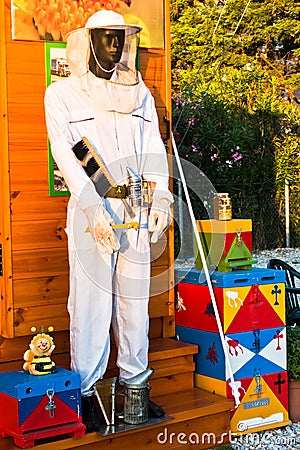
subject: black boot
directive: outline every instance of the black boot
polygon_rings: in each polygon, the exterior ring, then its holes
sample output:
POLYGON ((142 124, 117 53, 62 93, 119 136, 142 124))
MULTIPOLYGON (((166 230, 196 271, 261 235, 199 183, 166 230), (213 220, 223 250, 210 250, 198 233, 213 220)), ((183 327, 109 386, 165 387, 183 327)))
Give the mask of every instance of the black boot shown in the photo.
POLYGON ((161 418, 165 416, 165 412, 164 409, 159 406, 150 400, 149 401, 149 418, 161 418))
POLYGON ((94 395, 90 396, 83 396, 81 397, 82 407, 82 421, 83 423, 86 427, 86 432, 99 431, 99 428, 100 424, 98 412, 96 404, 96 400, 94 395))

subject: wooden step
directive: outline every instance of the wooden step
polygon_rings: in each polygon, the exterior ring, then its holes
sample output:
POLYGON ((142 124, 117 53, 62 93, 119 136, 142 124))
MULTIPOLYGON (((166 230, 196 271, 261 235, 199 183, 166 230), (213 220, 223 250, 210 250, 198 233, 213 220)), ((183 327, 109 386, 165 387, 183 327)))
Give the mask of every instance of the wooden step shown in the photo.
POLYGON ((198 353, 198 346, 195 344, 191 344, 180 341, 175 339, 169 338, 158 338, 150 340, 149 351, 149 362, 154 361, 169 359, 179 356, 185 355, 189 355, 198 353))
POLYGON ((150 341, 149 354, 149 366, 155 369, 155 371, 150 380, 151 388, 151 392, 153 396, 168 394, 172 394, 181 391, 191 389, 194 387, 194 378, 195 364, 192 356, 198 352, 198 345, 185 343, 174 339, 166 338, 158 338, 150 341))
MULTIPOLYGON (((149 340, 149 351, 148 353, 149 365, 156 363, 161 360, 161 368, 166 364, 172 365, 172 359, 180 357, 186 357, 198 353, 198 346, 195 344, 186 343, 172 338, 154 338, 149 340)), ((111 353, 108 365, 108 369, 110 370, 116 367, 116 347, 113 345, 111 349, 111 353)))
MULTIPOLYGON (((194 375, 195 365, 192 356, 198 352, 198 346, 194 344, 189 344, 170 338, 156 338, 150 340, 149 347, 149 367, 152 367, 155 371, 150 380, 152 395, 161 395, 176 392, 182 390, 192 389, 194 386, 194 375)), ((113 346, 111 350, 111 355, 107 371, 105 377, 118 376, 118 370, 116 366, 116 348, 113 346)))
MULTIPOLYGON (((151 399, 164 408, 166 412, 172 419, 167 421, 104 437, 97 433, 90 433, 79 439, 67 438, 54 439, 45 443, 36 442, 34 450, 66 450, 70 449, 95 450, 101 449, 120 450, 127 450, 170 449, 193 446, 198 449, 207 449, 219 446, 229 441, 230 410, 234 407, 233 403, 225 398, 196 388, 183 391, 179 391, 170 395, 151 396, 151 399)), ((0 450, 17 450, 12 438, 0 438, 0 450)))

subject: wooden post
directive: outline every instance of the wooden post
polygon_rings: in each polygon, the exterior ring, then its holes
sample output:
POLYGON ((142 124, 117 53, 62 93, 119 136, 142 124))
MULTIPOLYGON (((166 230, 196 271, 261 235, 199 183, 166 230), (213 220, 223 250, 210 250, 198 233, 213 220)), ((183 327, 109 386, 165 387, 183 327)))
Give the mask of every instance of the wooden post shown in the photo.
POLYGON ((0 94, 0 106, 1 110, 0 117, 0 202, 1 206, 0 211, 0 244, 2 247, 2 274, 0 277, 0 335, 10 338, 14 336, 13 331, 13 315, 12 292, 12 275, 11 252, 10 202, 9 181, 8 135, 7 91, 6 47, 5 36, 6 38, 5 9, 3 2, 0 2, 0 94))

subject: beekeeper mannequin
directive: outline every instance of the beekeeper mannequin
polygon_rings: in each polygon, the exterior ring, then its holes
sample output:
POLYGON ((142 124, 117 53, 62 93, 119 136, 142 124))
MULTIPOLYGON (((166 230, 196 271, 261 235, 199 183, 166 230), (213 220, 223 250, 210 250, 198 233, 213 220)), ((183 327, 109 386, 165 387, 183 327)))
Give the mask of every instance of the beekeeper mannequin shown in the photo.
POLYGON ((165 149, 160 136, 154 100, 135 68, 139 27, 124 24, 123 16, 111 11, 99 11, 89 18, 84 28, 71 32, 67 39, 67 56, 71 71, 71 77, 51 84, 46 90, 45 99, 46 122, 53 156, 67 184, 71 194, 68 206, 66 233, 68 238, 70 277, 69 299, 71 368, 80 374, 83 403, 83 417, 89 431, 98 427, 97 418, 85 411, 92 408, 91 395, 95 382, 103 377, 106 370, 110 351, 110 325, 112 324, 118 352, 117 363, 121 382, 144 371, 148 364, 148 310, 150 275, 150 250, 149 235, 152 242, 156 242, 170 223, 172 196, 168 189, 168 170, 165 149), (98 192, 87 168, 74 152, 74 147, 83 137, 87 138, 104 162, 117 186, 128 185, 130 171, 143 177, 154 190, 152 203, 149 210, 147 204, 129 204, 128 191, 120 199, 117 194, 117 188, 102 196, 98 192), (123 224, 138 223, 138 228, 127 228, 123 224))

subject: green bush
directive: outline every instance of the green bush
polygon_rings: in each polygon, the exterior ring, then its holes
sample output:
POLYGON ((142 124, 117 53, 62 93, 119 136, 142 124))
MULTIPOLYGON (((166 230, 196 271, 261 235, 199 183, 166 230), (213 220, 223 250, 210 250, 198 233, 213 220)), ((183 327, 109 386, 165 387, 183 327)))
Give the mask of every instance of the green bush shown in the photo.
MULTIPOLYGON (((295 98, 294 90, 300 88, 300 21, 300 4, 291 0, 282 0, 279 4, 276 0, 249 2, 242 0, 227 2, 188 0, 171 0, 171 24, 173 107, 173 118, 174 134, 182 157, 188 160, 204 171, 219 192, 229 192, 233 201, 234 217, 252 218, 254 243, 256 249, 280 247, 285 244, 285 222, 284 195, 285 179, 290 183, 291 246, 300 246, 299 201, 300 150, 299 145, 300 101, 295 98)), ((200 219, 206 212, 192 194, 195 211, 200 219)))
MULTIPOLYGON (((174 135, 181 157, 192 163, 204 172, 218 192, 229 192, 233 202, 234 218, 252 218, 255 232, 255 247, 259 249, 279 247, 284 244, 284 182, 289 179, 291 188, 291 221, 293 232, 293 245, 300 246, 299 201, 299 185, 300 163, 299 111, 295 105, 283 100, 277 79, 257 65, 249 63, 243 68, 224 67, 212 81, 199 76, 192 92, 189 88, 194 78, 193 72, 184 72, 176 77, 182 87, 181 92, 173 95, 173 117, 174 135)), ((194 208, 197 214, 203 214, 201 207, 194 199, 194 208)))

